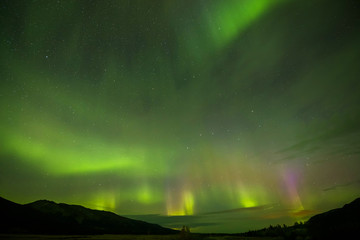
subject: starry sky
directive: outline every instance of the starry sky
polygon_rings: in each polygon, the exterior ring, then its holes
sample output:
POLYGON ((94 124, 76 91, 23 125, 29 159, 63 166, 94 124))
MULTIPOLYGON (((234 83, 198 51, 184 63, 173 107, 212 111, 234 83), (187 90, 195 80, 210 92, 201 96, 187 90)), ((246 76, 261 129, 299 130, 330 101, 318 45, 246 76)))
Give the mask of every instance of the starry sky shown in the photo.
POLYGON ((83 205, 90 208, 112 211, 118 214, 175 228, 187 225, 195 232, 241 232, 274 224, 292 224, 296 221, 304 221, 313 215, 342 205, 360 196, 360 10, 358 1, 306 0, 113 0, 86 1, 82 0, 36 1, 0 0, 0 196, 19 203, 26 203, 40 199, 83 205))

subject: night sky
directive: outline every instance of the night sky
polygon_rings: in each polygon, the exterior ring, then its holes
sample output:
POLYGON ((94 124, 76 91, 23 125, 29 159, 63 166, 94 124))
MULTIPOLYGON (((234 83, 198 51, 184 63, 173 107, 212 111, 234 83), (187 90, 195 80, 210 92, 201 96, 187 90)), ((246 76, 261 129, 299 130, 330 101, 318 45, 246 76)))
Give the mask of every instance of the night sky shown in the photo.
POLYGON ((45 199, 109 211, 175 228, 188 224, 194 232, 241 232, 274 224, 292 224, 296 221, 303 221, 317 213, 341 206, 360 196, 360 1, 298 0, 169 0, 30 1, 0 0, 0 196, 19 203, 45 199))

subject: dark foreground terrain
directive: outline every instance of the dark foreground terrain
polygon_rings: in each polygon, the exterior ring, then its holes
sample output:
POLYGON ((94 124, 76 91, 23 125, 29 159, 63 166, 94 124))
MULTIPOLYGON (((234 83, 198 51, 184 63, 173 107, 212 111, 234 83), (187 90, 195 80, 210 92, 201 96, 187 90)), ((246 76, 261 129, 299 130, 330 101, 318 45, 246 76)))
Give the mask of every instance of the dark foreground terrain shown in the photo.
POLYGON ((0 239, 3 240, 47 240, 181 240, 185 239, 198 240, 261 240, 259 239, 268 240, 278 240, 283 238, 275 237, 251 237, 229 236, 210 236, 194 235, 190 237, 185 238, 180 235, 86 235, 80 236, 72 235, 60 235, 56 236, 52 235, 0 235, 0 239))
POLYGON ((269 239, 302 240, 309 239, 313 240, 332 239, 358 239, 360 226, 360 198, 356 199, 352 202, 343 206, 342 208, 335 209, 313 216, 305 223, 297 223, 292 226, 279 225, 261 229, 232 235, 210 234, 198 234, 183 230, 179 231, 171 229, 164 228, 158 225, 130 219, 119 216, 113 213, 88 209, 81 206, 63 204, 59 204, 49 201, 38 201, 30 204, 22 205, 0 198, 0 219, 2 223, 0 226, 0 239, 13 240, 33 239, 46 240, 60 240, 73 239, 80 240, 91 239, 98 240, 102 239, 107 240, 126 240, 130 239, 139 240, 149 240, 153 239, 166 240, 202 240, 221 239, 226 240, 255 239, 269 239))
POLYGON ((179 233, 177 231, 159 226, 159 225, 131 219, 117 215, 115 213, 90 209, 77 205, 70 205, 62 203, 56 203, 52 201, 42 200, 27 204, 18 204, 0 197, 0 210, 1 214, 0 219, 2 223, 0 226, 0 233, 7 234, 20 234, 55 235, 90 235, 113 234, 164 235, 169 235, 179 233))

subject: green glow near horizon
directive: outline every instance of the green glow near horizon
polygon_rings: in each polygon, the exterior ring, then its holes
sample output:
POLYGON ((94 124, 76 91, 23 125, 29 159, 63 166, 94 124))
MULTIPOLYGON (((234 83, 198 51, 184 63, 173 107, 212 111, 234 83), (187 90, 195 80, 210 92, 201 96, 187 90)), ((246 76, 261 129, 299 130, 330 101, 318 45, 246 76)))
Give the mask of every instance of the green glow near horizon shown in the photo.
POLYGON ((111 211, 115 211, 116 209, 116 199, 113 193, 101 193, 100 194, 96 194, 91 200, 88 207, 99 210, 111 211))

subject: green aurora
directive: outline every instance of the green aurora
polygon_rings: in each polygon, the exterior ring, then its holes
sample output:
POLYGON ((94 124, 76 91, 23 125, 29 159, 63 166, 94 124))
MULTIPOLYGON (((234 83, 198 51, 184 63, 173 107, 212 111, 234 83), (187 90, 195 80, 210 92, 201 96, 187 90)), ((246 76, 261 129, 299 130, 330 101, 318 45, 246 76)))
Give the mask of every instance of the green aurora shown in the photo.
POLYGON ((90 1, 81 0, 35 1, 2 0, 0 4, 1 41, 0 46, 0 196, 22 203, 43 199, 82 205, 92 208, 106 210, 175 228, 188 225, 196 232, 240 232, 276 224, 306 220, 316 213, 340 206, 360 196, 360 44, 359 1, 291 0, 208 0, 182 1, 178 0, 90 1))

